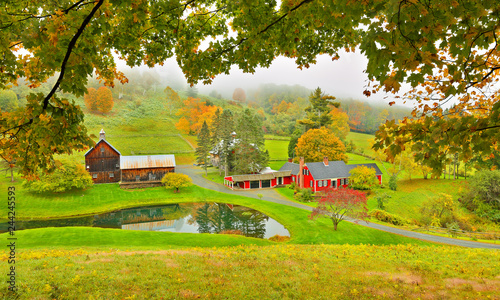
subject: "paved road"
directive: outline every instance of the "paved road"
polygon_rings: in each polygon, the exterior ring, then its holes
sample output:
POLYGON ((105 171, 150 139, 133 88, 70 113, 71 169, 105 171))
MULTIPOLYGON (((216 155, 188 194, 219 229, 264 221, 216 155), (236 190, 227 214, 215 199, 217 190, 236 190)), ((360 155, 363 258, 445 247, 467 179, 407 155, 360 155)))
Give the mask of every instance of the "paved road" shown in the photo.
MULTIPOLYGON (((187 175, 191 177, 194 184, 204 188, 224 193, 254 198, 259 199, 258 194, 262 194, 262 200, 312 211, 312 207, 290 201, 278 193, 273 189, 245 190, 234 191, 220 184, 208 180, 202 177, 203 172, 200 168, 189 165, 181 165, 176 167, 176 171, 187 175)), ((415 232, 369 222, 360 222, 357 224, 364 226, 408 237, 415 238, 427 241, 445 244, 474 248, 500 249, 500 245, 476 242, 456 239, 438 236, 415 232)), ((352 222, 352 219, 345 219, 352 222)))

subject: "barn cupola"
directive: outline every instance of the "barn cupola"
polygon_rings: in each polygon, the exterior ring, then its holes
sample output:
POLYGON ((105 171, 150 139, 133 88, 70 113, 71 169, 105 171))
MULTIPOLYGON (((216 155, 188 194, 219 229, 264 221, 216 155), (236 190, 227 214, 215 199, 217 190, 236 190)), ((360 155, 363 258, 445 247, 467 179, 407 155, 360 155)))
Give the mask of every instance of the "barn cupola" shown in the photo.
POLYGON ((100 140, 105 140, 105 133, 103 129, 102 128, 99 134, 100 134, 100 140))

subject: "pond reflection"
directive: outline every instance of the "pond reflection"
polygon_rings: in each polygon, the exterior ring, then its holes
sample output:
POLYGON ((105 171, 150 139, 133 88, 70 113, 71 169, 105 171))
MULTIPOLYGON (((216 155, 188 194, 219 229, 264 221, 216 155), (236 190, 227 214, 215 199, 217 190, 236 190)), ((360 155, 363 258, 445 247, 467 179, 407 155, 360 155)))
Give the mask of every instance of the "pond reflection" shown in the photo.
MULTIPOLYGON (((222 203, 183 203, 167 205, 133 208, 92 216, 64 219, 40 221, 16 221, 16 230, 49 227, 85 226, 107 228, 120 228, 126 230, 165 231, 173 232, 194 233, 239 234, 249 237, 268 238, 277 234, 284 236, 289 236, 289 232, 280 223, 260 212, 247 207, 222 203)), ((7 228, 5 222, 0 229, 1 232, 5 232, 7 228)))

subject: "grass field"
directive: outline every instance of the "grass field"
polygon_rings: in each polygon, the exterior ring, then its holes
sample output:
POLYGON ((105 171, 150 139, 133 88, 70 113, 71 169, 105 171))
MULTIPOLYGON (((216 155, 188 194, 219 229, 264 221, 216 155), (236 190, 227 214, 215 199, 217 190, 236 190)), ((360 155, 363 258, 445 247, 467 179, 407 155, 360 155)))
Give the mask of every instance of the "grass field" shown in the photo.
POLYGON ((353 132, 349 132, 346 139, 348 140, 352 140, 356 146, 356 151, 359 151, 358 152, 362 151, 366 154, 371 155, 373 152, 372 148, 371 150, 371 145, 370 140, 372 140, 376 137, 374 135, 361 133, 353 132))
POLYGON ((0 295, 4 299, 109 299, 344 299, 496 299, 500 293, 500 252, 494 251, 445 247, 425 247, 410 245, 376 246, 358 245, 277 245, 268 247, 256 246, 240 246, 224 248, 190 248, 174 250, 159 249, 152 251, 137 250, 125 251, 110 249, 97 251, 85 249, 65 250, 35 250, 23 252, 16 265, 19 291, 15 298, 8 293, 6 279, 0 283, 0 295))
POLYGON ((282 160, 286 161, 288 157, 288 147, 289 141, 279 140, 265 140, 265 147, 269 152, 270 159, 275 160, 282 160))

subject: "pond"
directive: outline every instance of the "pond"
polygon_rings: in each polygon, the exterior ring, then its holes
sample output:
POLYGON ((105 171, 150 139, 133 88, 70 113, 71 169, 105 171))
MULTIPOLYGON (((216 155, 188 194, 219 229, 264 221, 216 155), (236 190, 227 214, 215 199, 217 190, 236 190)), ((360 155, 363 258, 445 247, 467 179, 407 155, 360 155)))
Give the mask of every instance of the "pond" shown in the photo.
MULTIPOLYGON (((290 236, 288 230, 281 224, 263 213, 247 207, 223 203, 181 203, 174 204, 126 209, 92 216, 63 219, 23 221, 16 221, 16 230, 50 227, 82 226, 108 228, 116 228, 128 230, 160 231, 186 233, 223 233, 238 234, 250 237, 267 239, 275 235, 290 236)), ((7 232, 7 226, 3 222, 0 232, 7 232)))

